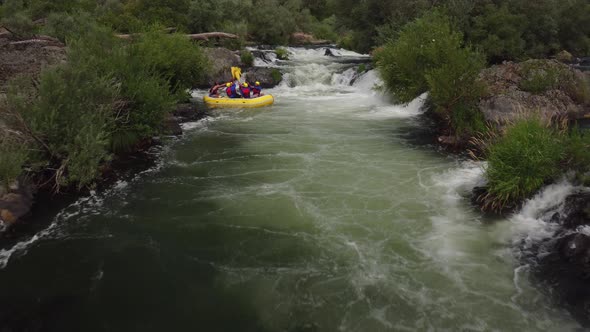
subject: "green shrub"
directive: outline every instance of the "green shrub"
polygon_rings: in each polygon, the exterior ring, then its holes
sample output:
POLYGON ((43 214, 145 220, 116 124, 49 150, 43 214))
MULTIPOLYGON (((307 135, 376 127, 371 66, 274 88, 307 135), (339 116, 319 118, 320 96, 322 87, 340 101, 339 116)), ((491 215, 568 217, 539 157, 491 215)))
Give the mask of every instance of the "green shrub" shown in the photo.
POLYGON ((110 29, 92 25, 84 35, 69 39, 69 58, 66 64, 43 71, 35 88, 22 82, 11 88, 8 94, 8 106, 22 121, 8 124, 30 135, 30 141, 35 143, 34 150, 39 151, 32 162, 42 167, 56 169, 54 179, 56 187, 75 185, 79 187, 90 185, 99 174, 99 165, 110 157, 111 152, 125 151, 142 139, 158 133, 161 127, 162 119, 180 95, 171 93, 176 89, 184 88, 195 77, 201 73, 197 67, 200 52, 193 49, 189 41, 179 36, 154 36, 149 33, 136 43, 129 45, 115 37, 110 29))
POLYGON ((522 78, 519 85, 522 90, 530 92, 534 94, 541 94, 546 91, 554 89, 559 86, 562 73, 562 70, 556 66, 554 66, 543 61, 529 61, 524 63, 523 63, 521 72, 522 78))
POLYGON ((477 78, 480 72, 484 67, 485 61, 484 57, 480 54, 468 48, 454 48, 449 51, 447 62, 426 72, 425 75, 429 90, 430 97, 436 106, 438 111, 442 113, 451 113, 458 105, 462 108, 468 107, 476 104, 483 91, 482 85, 477 82, 477 78))
POLYGON ((467 47, 462 47, 462 35, 454 31, 448 18, 439 13, 435 12, 426 15, 405 26, 396 40, 389 43, 375 54, 377 65, 386 86, 400 102, 408 103, 423 93, 429 91, 431 99, 437 111, 449 119, 456 131, 476 131, 482 127, 475 105, 482 93, 482 86, 476 82, 479 72, 484 68, 485 60, 483 56, 467 47), (452 113, 456 110, 460 113, 453 117, 452 113), (470 129, 470 124, 475 127, 470 129))
POLYGON ((22 169, 28 155, 28 151, 27 146, 15 139, 10 138, 7 134, 0 136, 0 185, 8 186, 13 181, 22 173, 22 169))
POLYGON ((566 163, 569 168, 578 172, 585 172, 590 171, 590 132, 580 130, 576 125, 566 137, 564 144, 566 156, 566 163))
POLYGON ((504 136, 499 139, 496 143, 489 146, 486 152, 488 163, 486 174, 488 182, 488 190, 497 209, 507 204, 517 202, 529 197, 542 187, 546 183, 556 177, 560 172, 559 164, 564 155, 561 141, 555 131, 536 118, 516 122, 512 127, 508 128, 504 136))
POLYGON ((129 47, 130 57, 143 62, 144 66, 154 68, 159 76, 169 81, 172 93, 174 93, 192 88, 205 77, 206 71, 208 67, 206 58, 198 45, 193 43, 184 36, 177 34, 166 34, 155 29, 142 35, 138 40, 129 47))
POLYGON ((358 74, 359 74, 363 73, 367 71, 367 68, 365 64, 360 64, 357 68, 357 70, 356 70, 358 74))
POLYGON ((111 108, 117 96, 117 90, 111 79, 99 76, 94 72, 85 68, 78 68, 65 65, 44 71, 39 78, 38 89, 30 100, 18 95, 30 88, 22 85, 13 86, 9 92, 8 98, 10 107, 21 116, 27 128, 27 133, 34 137, 37 144, 36 150, 41 151, 38 157, 60 171, 56 172, 56 186, 76 184, 81 187, 90 183, 97 173, 99 164, 107 155, 107 129, 111 108))
POLYGON ((278 0, 258 0, 254 10, 249 11, 248 22, 248 30, 254 40, 261 43, 273 45, 286 45, 292 33, 296 31, 297 25, 295 19, 295 14, 290 11, 287 7, 280 4, 278 0))
POLYGON ((254 57, 252 53, 248 50, 247 49, 243 49, 240 53, 240 57, 242 65, 246 67, 252 67, 252 66, 254 62, 254 57))
POLYGON ((462 34, 453 31, 448 18, 439 13, 430 13, 405 26, 397 39, 385 45, 379 53, 377 60, 378 68, 386 86, 400 102, 408 103, 429 89, 427 78, 428 73, 452 61, 452 56, 456 55, 462 44, 462 34))
POLYGON ((65 43, 69 38, 75 38, 83 34, 90 29, 95 22, 94 18, 88 12, 78 12, 74 14, 70 14, 63 12, 58 13, 50 13, 47 18, 47 22, 43 28, 42 33, 55 37, 65 43))
POLYGON ((470 41, 480 46, 487 56, 492 62, 499 62, 503 60, 519 58, 524 54, 525 48, 525 41, 522 36, 525 28, 525 16, 521 14, 513 14, 507 4, 497 6, 493 4, 485 6, 482 13, 473 19, 473 25, 469 32, 468 36, 470 41))
POLYGON ((288 51, 284 48, 280 47, 275 49, 275 54, 276 54, 278 59, 281 60, 289 60, 289 55, 288 51))
POLYGON ((280 83, 282 80, 282 75, 280 71, 278 69, 274 68, 271 71, 271 77, 276 84, 280 83))
POLYGON ((0 25, 5 27, 13 33, 18 36, 22 38, 29 38, 37 32, 37 28, 33 22, 30 16, 25 12, 18 12, 0 19, 0 25))
POLYGON ((311 30, 312 33, 315 38, 324 40, 337 41, 338 35, 336 32, 336 17, 337 16, 333 15, 321 21, 316 21, 312 23, 311 30))

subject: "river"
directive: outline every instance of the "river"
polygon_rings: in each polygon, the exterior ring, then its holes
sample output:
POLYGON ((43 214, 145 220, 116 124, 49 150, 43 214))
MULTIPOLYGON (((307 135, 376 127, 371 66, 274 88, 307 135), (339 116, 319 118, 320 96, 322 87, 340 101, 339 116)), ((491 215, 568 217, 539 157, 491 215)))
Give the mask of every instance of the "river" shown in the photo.
POLYGON ((545 203, 563 196, 564 183, 530 201, 521 212, 507 220, 487 220, 469 204, 468 192, 482 179, 482 164, 444 153, 420 137, 424 130, 420 98, 406 106, 396 106, 371 88, 378 82, 374 70, 357 77, 355 61, 364 58, 351 52, 339 51, 339 63, 323 55, 323 50, 290 49, 292 61, 265 65, 278 66, 287 73, 281 86, 266 92, 276 96, 275 106, 260 109, 215 111, 202 121, 184 124, 184 137, 167 139, 159 151, 157 165, 105 190, 80 199, 44 222, 45 229, 0 247, 0 323, 10 331, 517 331, 563 331, 579 329, 578 324, 529 278, 529 268, 518 259, 522 244, 549 231, 534 215, 545 203))

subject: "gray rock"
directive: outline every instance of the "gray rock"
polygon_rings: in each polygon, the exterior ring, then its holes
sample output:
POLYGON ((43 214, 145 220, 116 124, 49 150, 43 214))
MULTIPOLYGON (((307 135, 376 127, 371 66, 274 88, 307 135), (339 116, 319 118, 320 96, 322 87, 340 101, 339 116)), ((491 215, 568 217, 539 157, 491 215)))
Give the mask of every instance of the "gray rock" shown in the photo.
POLYGON ((244 72, 244 77, 248 82, 252 82, 259 81, 263 88, 271 88, 277 86, 282 80, 282 74, 279 70, 275 68, 258 67, 254 67, 249 69, 245 74, 244 72))
POLYGON ((19 180, 18 184, 9 189, 4 188, 4 194, 0 195, 0 219, 6 224, 12 224, 16 222, 24 216, 28 215, 31 209, 33 203, 34 189, 32 185, 23 180, 19 180))
MULTIPOLYGON (((520 85, 524 74, 524 67, 534 61, 535 66, 544 66, 566 72, 573 72, 572 79, 578 82, 583 82, 584 74, 556 61, 546 60, 532 60, 522 63, 507 62, 484 70, 480 75, 480 79, 487 88, 488 96, 480 100, 478 107, 484 116, 485 120, 502 126, 515 120, 536 115, 545 120, 549 120, 561 117, 565 117, 572 120, 581 118, 590 113, 590 108, 576 99, 580 99, 571 91, 564 89, 550 89, 541 93, 535 94, 522 90, 520 85)), ((544 69, 538 69, 535 73, 538 73, 544 69)))
POLYGON ((216 82, 222 83, 223 82, 228 82, 232 80, 231 71, 231 67, 240 65, 240 58, 233 51, 223 48, 204 48, 203 50, 209 61, 210 65, 210 70, 203 82, 199 82, 196 87, 199 88, 208 88, 216 82))

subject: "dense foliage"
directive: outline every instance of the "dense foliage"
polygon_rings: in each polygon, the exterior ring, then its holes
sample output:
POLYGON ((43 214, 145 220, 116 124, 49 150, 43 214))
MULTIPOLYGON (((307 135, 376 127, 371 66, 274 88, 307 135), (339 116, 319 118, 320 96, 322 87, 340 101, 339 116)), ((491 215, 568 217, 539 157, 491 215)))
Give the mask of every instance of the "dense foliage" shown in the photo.
POLYGON ((487 152, 488 166, 486 172, 486 176, 488 180, 488 190, 496 205, 500 207, 507 203, 525 199, 538 190, 544 184, 559 174, 559 164, 564 156, 560 138, 552 128, 538 119, 528 119, 516 123, 494 144, 490 145, 487 152))
POLYGON ((404 25, 434 9, 444 11, 452 20, 467 42, 482 50, 490 61, 496 62, 504 60, 546 56, 565 49, 576 55, 590 54, 590 3, 585 0, 570 0, 565 2, 556 0, 476 0, 472 1, 440 0, 369 0, 363 1, 341 0, 200 0, 115 0, 103 1, 79 0, 54 1, 46 0, 6 0, 0 8, 2 23, 24 34, 33 32, 39 28, 32 22, 54 13, 77 13, 88 12, 100 22, 122 33, 142 31, 146 25, 173 26, 184 32, 195 33, 213 31, 224 31, 238 34, 243 38, 267 44, 286 44, 294 32, 312 33, 317 39, 328 39, 340 42, 345 47, 365 52, 396 38, 404 25))
POLYGON ((537 118, 530 118, 518 121, 508 128, 505 133, 496 140, 489 142, 486 151, 488 163, 485 174, 488 181, 488 196, 486 200, 491 208, 500 209, 505 205, 520 201, 531 196, 549 182, 556 179, 569 169, 581 175, 590 170, 590 133, 582 131, 575 127, 571 130, 559 130, 550 124, 537 118))
POLYGON ((50 182, 56 190, 66 186, 76 186, 80 188, 91 184, 99 174, 100 165, 109 159, 112 154, 128 150, 140 141, 159 133, 165 116, 176 102, 184 99, 186 89, 191 88, 202 76, 206 67, 205 59, 197 45, 180 35, 169 35, 156 31, 146 32, 131 42, 124 41, 116 37, 111 29, 95 23, 89 18, 83 23, 76 23, 77 19, 67 13, 51 14, 46 30, 59 31, 57 35, 68 43, 68 62, 45 70, 35 83, 25 77, 12 83, 2 119, 12 129, 23 134, 19 149, 9 149, 3 139, 0 148, 10 159, 0 158, 0 169, 2 180, 9 181, 20 174, 15 170, 24 165, 31 174, 41 170, 52 170, 50 182), (67 29, 68 24, 74 27, 85 26, 85 31, 67 29))
POLYGON ((397 39, 386 44, 379 52, 377 56, 377 63, 382 77, 386 86, 400 102, 408 103, 425 92, 429 92, 431 99, 439 112, 450 120, 452 125, 458 130, 467 129, 474 127, 469 123, 478 119, 470 115, 471 108, 481 94, 481 88, 475 83, 477 75, 484 66, 484 59, 480 54, 463 45, 462 35, 454 29, 448 17, 438 12, 432 12, 406 25, 401 31, 397 39))

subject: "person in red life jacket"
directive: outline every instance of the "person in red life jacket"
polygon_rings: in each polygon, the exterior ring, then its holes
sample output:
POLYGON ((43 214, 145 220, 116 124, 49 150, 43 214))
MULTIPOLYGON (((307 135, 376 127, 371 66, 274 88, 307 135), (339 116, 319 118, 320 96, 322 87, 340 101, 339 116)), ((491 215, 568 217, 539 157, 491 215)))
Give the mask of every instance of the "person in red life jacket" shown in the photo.
POLYGON ((252 89, 253 98, 262 96, 260 82, 256 81, 254 87, 253 85, 252 89))
POLYGON ((235 85, 231 83, 227 83, 226 86, 226 93, 229 98, 240 98, 236 90, 236 86, 235 85))
POLYGON ((242 97, 245 98, 250 98, 250 95, 251 91, 249 86, 248 83, 243 83, 242 87, 240 88, 242 97))
POLYGON ((219 82, 215 82, 213 86, 213 87, 210 88, 209 93, 209 97, 213 97, 218 98, 220 97, 219 88, 220 90, 223 86, 224 85, 217 83, 219 82))

